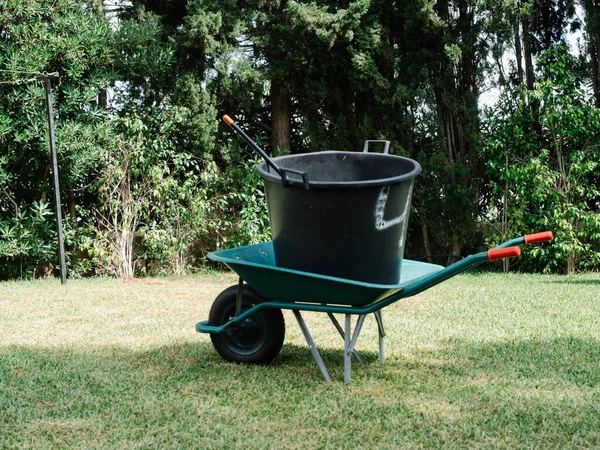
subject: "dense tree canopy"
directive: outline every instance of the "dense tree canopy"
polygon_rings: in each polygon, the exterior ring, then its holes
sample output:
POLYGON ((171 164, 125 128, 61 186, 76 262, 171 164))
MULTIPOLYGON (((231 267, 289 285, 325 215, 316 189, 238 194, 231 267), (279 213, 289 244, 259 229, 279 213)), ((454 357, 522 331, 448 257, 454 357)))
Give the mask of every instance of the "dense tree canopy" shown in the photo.
POLYGON ((416 158, 425 169, 416 182, 407 249, 408 255, 446 263, 507 238, 549 228, 557 233, 555 243, 534 251, 520 269, 569 272, 600 267, 600 7, 595 0, 407 0, 399 3, 382 0, 137 0, 131 1, 5 0, 0 11, 0 278, 51 274, 56 266, 56 236, 51 200, 50 166, 43 86, 34 79, 38 73, 58 71, 61 79, 53 87, 69 271, 72 276, 106 272, 129 277, 136 273, 183 272, 202 264, 207 250, 270 239, 262 186, 253 169, 258 158, 218 120, 223 113, 231 114, 271 154, 308 152, 329 149, 360 150, 365 139, 389 139, 392 153, 416 158), (499 94, 493 104, 482 106, 481 93, 491 90, 499 94), (568 48, 570 32, 580 32, 578 47, 568 48))

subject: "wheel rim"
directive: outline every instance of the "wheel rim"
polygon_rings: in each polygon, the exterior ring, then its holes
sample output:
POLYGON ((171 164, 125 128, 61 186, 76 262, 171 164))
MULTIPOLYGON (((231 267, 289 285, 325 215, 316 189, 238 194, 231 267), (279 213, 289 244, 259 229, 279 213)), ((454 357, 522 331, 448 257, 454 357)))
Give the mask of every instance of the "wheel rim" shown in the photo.
MULTIPOLYGON (((265 342, 267 329, 266 323, 262 315, 259 311, 231 328, 231 333, 223 332, 223 343, 232 351, 238 354, 245 355, 252 354, 259 350, 265 342)), ((221 324, 226 323, 235 317, 235 306, 224 310, 221 319, 221 324)), ((248 307, 243 307, 242 312, 248 309, 248 307)))

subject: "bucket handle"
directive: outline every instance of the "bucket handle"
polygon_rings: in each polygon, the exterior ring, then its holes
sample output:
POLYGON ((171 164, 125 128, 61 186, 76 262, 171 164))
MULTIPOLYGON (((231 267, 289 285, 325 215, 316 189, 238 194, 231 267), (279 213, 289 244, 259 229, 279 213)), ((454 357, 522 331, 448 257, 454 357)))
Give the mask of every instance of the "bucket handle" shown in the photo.
POLYGON ((223 118, 224 122, 231 126, 248 144, 262 156, 268 166, 274 169, 277 174, 281 177, 283 186, 287 187, 291 185, 290 178, 286 175, 289 173, 299 175, 302 179, 303 186, 305 190, 309 190, 310 186, 307 173, 304 171, 286 168, 281 168, 268 156, 266 152, 257 145, 255 141, 250 138, 228 115, 224 115, 223 118))
POLYGON ((285 168, 279 168, 283 186, 286 187, 290 186, 291 184, 288 177, 287 178, 287 173, 297 174, 297 175, 301 176, 304 189, 309 191, 310 186, 307 174, 305 171, 301 171, 293 169, 285 168))
POLYGON ((369 151, 370 144, 380 143, 384 144, 384 148, 383 152, 384 154, 388 154, 389 153, 390 141, 384 140, 366 140, 364 144, 363 154, 364 153, 368 153, 369 151))

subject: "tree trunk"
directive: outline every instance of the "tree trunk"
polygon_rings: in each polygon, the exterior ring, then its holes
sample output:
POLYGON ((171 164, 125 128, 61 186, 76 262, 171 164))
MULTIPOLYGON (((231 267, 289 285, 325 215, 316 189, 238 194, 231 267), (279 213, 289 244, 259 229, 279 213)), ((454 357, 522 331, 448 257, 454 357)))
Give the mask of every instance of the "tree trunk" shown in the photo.
POLYGON ((532 57, 530 42, 531 37, 529 30, 529 18, 524 18, 522 22, 523 34, 523 49, 525 65, 525 70, 526 86, 529 91, 533 90, 535 81, 534 77, 532 57))
POLYGON ((575 256, 573 255, 571 255, 567 257, 567 267, 566 269, 567 275, 571 275, 575 273, 575 256))
POLYGON ((593 91, 597 108, 600 108, 600 38, 594 42, 590 41, 591 55, 591 59, 592 71, 591 69, 593 91))
POLYGON ((272 154, 276 156, 283 150, 287 150, 291 149, 291 118, 290 103, 288 95, 281 80, 271 80, 271 96, 272 118, 272 130, 271 138, 272 154))
POLYGON ((460 237, 457 232, 453 232, 452 237, 452 242, 451 249, 449 253, 450 255, 447 262, 447 265, 450 265, 460 260, 461 259, 462 245, 460 237))
POLYGON ((427 262, 432 263, 432 257, 431 246, 428 231, 428 227, 426 219, 426 216, 423 212, 421 215, 421 228, 423 240, 424 249, 426 254, 427 262))
POLYGON ((100 90, 98 94, 98 105, 104 109, 108 109, 108 92, 106 88, 100 89, 100 90))
MULTIPOLYGON (((271 71, 271 89, 270 93, 272 120, 271 127, 271 145, 272 153, 275 157, 280 154, 282 150, 291 150, 291 109, 289 92, 285 83, 285 76, 286 70, 281 67, 281 58, 277 58, 277 54, 267 56, 271 71)), ((281 0, 278 2, 272 2, 268 8, 269 11, 272 15, 271 19, 272 23, 280 25, 287 22, 287 16, 286 9, 288 5, 288 0, 281 0)), ((280 30, 278 26, 273 26, 269 37, 273 41, 271 45, 275 47, 280 38, 280 30)))
POLYGON ((445 91, 444 87, 439 85, 434 87, 434 92, 436 99, 437 109, 437 113, 440 135, 442 138, 449 164, 454 164, 456 155, 460 152, 460 143, 458 140, 459 134, 456 130, 456 116, 453 114, 451 106, 447 104, 446 98, 454 93, 445 91))
MULTIPOLYGON (((529 18, 525 17, 522 22, 523 30, 523 48, 525 64, 525 70, 526 86, 528 91, 533 91, 534 89, 535 78, 534 74, 531 47, 531 35, 529 31, 529 18)), ((542 129, 539 118, 539 111, 540 105, 538 101, 532 98, 532 96, 528 96, 529 106, 531 110, 533 119, 533 128, 536 133, 541 136, 542 132, 542 129)))
POLYGON ((586 27, 587 41, 590 55, 591 65, 591 74, 594 97, 595 97, 597 107, 600 107, 600 0, 585 0, 583 3, 586 14, 586 27))
POLYGON ((519 23, 516 23, 514 29, 515 49, 515 53, 517 68, 517 86, 520 86, 523 82, 524 76, 523 72, 522 57, 523 59, 522 49, 520 29, 519 23))
POLYGON ((74 218, 76 217, 76 204, 74 191, 73 187, 70 187, 68 191, 68 208, 70 216, 74 218))

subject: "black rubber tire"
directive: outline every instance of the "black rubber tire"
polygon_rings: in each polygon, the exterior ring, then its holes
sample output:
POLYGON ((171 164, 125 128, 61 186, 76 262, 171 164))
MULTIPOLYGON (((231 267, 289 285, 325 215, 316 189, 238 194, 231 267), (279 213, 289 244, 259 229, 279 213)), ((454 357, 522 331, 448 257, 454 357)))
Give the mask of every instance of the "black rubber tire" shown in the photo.
MULTIPOLYGON (((231 362, 251 364, 269 364, 279 353, 283 344, 285 333, 285 324, 283 315, 280 309, 269 308, 261 310, 244 320, 237 326, 232 326, 220 333, 211 335, 211 341, 216 350, 223 359, 231 362)), ((227 287, 214 301, 209 314, 209 326, 219 326, 229 321, 235 314, 238 286, 227 287)), ((264 300, 248 287, 244 285, 242 299, 242 312, 264 300)))

